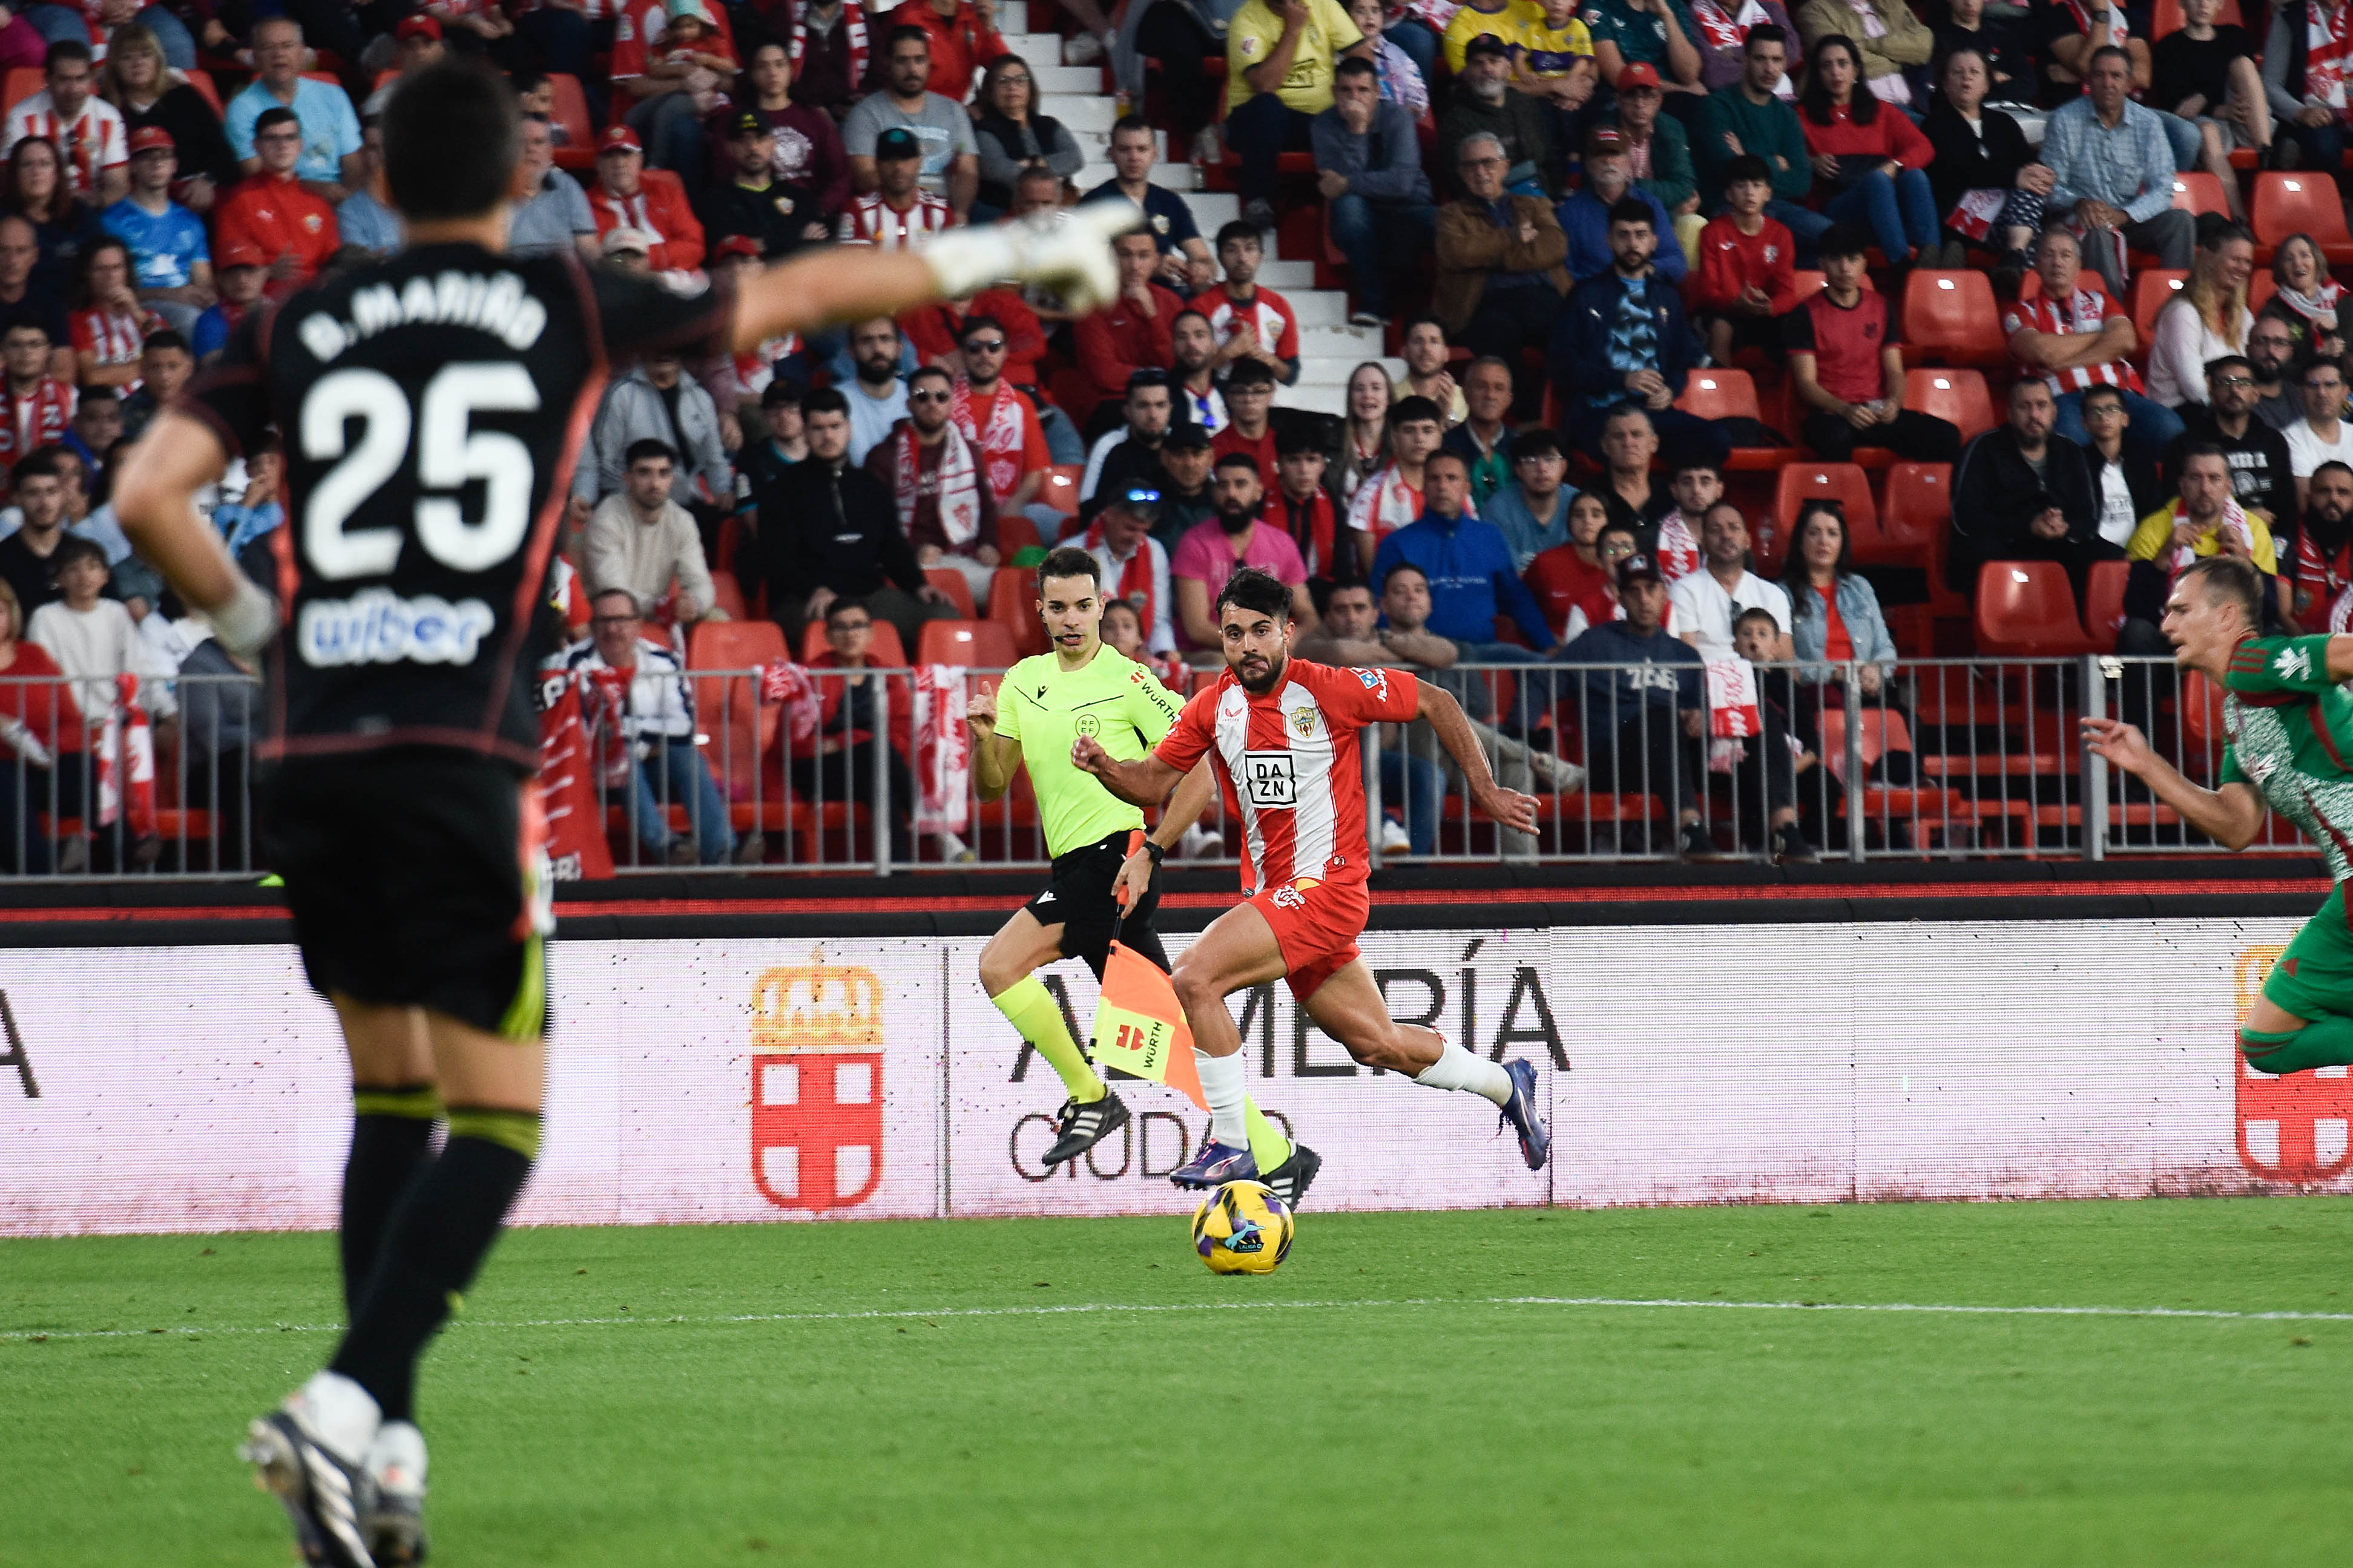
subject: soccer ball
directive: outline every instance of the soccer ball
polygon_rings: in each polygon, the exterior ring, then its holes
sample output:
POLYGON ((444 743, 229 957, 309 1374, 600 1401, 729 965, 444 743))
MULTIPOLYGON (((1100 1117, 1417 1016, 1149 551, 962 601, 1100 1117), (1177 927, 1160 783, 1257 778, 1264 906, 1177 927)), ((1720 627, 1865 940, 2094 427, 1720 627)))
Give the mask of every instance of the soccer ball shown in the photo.
POLYGON ((1219 1185, 1197 1209, 1190 1227, 1195 1249, 1210 1271, 1221 1274, 1271 1274, 1282 1263, 1292 1246, 1295 1226, 1293 1214, 1271 1188, 1254 1180, 1236 1180, 1219 1185))

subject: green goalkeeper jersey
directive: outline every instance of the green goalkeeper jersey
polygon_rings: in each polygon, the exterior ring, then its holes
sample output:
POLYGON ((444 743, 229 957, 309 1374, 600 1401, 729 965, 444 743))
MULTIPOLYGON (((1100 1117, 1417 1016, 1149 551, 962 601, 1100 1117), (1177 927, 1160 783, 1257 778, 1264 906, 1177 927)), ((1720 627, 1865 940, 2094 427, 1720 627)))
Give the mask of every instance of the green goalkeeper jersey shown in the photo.
POLYGON ((1136 761, 1151 751, 1174 725, 1182 705, 1145 668, 1101 645, 1092 658, 1082 668, 1066 672, 1054 653, 1028 658, 1008 669, 998 689, 997 733, 1019 743, 1037 799, 1050 857, 1144 826, 1142 810, 1113 795, 1097 779, 1071 763, 1071 750, 1079 735, 1093 737, 1114 760, 1136 761))
POLYGON ((2223 752, 2221 781, 2251 784, 2278 814, 2293 822, 2319 846, 2337 881, 2353 879, 2353 699, 2327 678, 2327 637, 2249 638, 2236 648, 2225 677, 2224 721, 2229 742, 2223 752))

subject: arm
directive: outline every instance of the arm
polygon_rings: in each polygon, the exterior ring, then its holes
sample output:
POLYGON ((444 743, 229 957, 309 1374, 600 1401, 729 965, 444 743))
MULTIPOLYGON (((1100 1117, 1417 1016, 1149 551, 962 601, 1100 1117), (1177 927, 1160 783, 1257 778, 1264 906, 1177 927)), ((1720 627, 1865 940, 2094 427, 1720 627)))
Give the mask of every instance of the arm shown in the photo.
POLYGON ((2142 140, 2142 167, 2148 172, 2141 192, 2126 204, 2124 210, 2135 222, 2146 222, 2172 206, 2173 163, 2169 145, 2162 129, 2152 118, 2147 124, 2142 140))
POLYGON ((1686 37, 1677 19, 1676 7, 1667 0, 1652 0, 1664 29, 1665 58, 1669 68, 1667 77, 1670 83, 1694 84, 1699 81, 1703 62, 1700 52, 1686 37))
POLYGON ((1502 267, 1504 270, 1543 272, 1564 263, 1567 254, 1567 239, 1548 205, 1539 202, 1532 207, 1519 206, 1519 216, 1530 223, 1535 233, 1535 240, 1524 243, 1514 235, 1504 237, 1502 267))
POLYGON ((1503 826, 1531 833, 1535 827, 1535 803, 1532 798, 1497 786, 1489 768, 1485 753, 1467 717, 1450 693, 1417 679, 1418 718, 1426 721, 1462 773, 1466 795, 1480 810, 1503 826))
POLYGON ((227 651, 249 656, 266 642, 276 623, 276 610, 269 595, 244 577, 228 557, 219 534, 197 514, 192 498, 200 489, 217 482, 227 468, 227 453, 213 426, 174 408, 165 408, 150 426, 114 482, 113 500, 119 521, 139 553, 160 571, 190 606, 212 621, 227 651))
POLYGON ((1557 646, 1538 600, 1513 568, 1507 544, 1490 576, 1499 601, 1534 649, 1547 652, 1557 646))
POLYGON ((1883 398, 1890 405, 1891 413, 1901 411, 1904 400, 1905 372, 1901 347, 1890 343, 1883 347, 1881 357, 1883 374, 1883 398))
POLYGON ((1197 648, 1216 648, 1220 643, 1219 633, 1209 614, 1209 596, 1206 583, 1197 578, 1178 577, 1173 582, 1178 623, 1186 639, 1197 648))
POLYGON ((2286 90, 2286 73, 2293 45, 2285 8, 2274 11, 2262 58, 2262 74, 2266 100, 2274 117, 2292 119, 2304 110, 2303 100, 2286 90))
MULTIPOLYGON (((2264 804, 2252 785, 2239 782, 2225 783, 2219 790, 2208 790, 2192 783, 2153 751, 2140 730, 2115 720, 2083 719, 2082 731, 2095 756, 2146 782, 2158 799, 2174 809, 2194 827, 2232 849, 2245 848, 2261 831, 2265 816, 2264 804)), ((2353 638, 2337 637, 2331 642, 2353 642, 2353 638)), ((2353 658, 2348 658, 2348 674, 2353 674, 2353 658)))
MULTIPOLYGON (((1206 758, 1181 780, 1167 802, 1158 825, 1149 836, 1149 842, 1165 853, 1173 849, 1207 808, 1216 785, 1211 764, 1206 758)), ((1126 858, 1113 891, 1122 909, 1130 908, 1145 895, 1159 863, 1141 844, 1126 858)))
POLYGON ((1008 153, 997 135, 988 130, 978 130, 976 134, 978 150, 978 169, 980 177, 988 183, 1010 186, 1024 165, 1008 153))
POLYGON ((1469 271, 1493 271, 1503 265, 1508 241, 1506 236, 1465 203, 1451 203, 1440 209, 1436 228, 1435 250, 1438 266, 1444 270, 1469 271))
POLYGON ((1021 763, 1021 750, 1018 740, 997 732, 996 692, 976 687, 969 698, 965 727, 972 740, 972 773, 976 795, 983 803, 997 800, 1006 793, 1021 763))
MULTIPOLYGON (((1181 776, 1176 769, 1152 752, 1132 763, 1113 760, 1093 737, 1081 736, 1072 747, 1072 765, 1097 777, 1110 793, 1121 800, 1141 807, 1154 807, 1166 801, 1181 776)), ((1208 765, 1206 758, 1194 772, 1198 773, 1208 765)))
POLYGON ((978 159, 975 153, 957 153, 953 162, 947 179, 947 199, 959 223, 967 222, 972 205, 976 197, 979 178, 978 159))
MULTIPOLYGON (((1267 58, 1254 66, 1246 67, 1242 73, 1245 83, 1253 94, 1268 93, 1278 89, 1289 73, 1304 31, 1307 18, 1304 5, 1292 0, 1281 9, 1282 31, 1267 58)), ((1229 61, 1229 71, 1234 68, 1229 61)))
POLYGON ((1935 35, 1915 15, 1905 0, 1879 0, 1878 7, 1888 29, 1886 37, 1877 42, 1882 54, 1901 66, 1917 66, 1928 64, 1934 52, 1935 35))

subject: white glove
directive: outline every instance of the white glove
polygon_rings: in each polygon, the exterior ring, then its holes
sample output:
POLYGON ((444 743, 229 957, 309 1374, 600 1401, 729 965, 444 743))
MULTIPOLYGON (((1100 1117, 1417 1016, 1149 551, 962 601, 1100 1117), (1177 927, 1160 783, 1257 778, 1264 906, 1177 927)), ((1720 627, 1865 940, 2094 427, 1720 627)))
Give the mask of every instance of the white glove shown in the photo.
POLYGON ((1038 282, 1054 289, 1073 310, 1083 312, 1099 308, 1118 294, 1117 265, 1109 245, 1113 237, 1142 226, 1141 210, 1124 200, 1104 200, 1058 212, 990 226, 951 229, 934 238, 919 252, 932 268, 942 296, 958 300, 999 281, 1038 282))
POLYGON ((278 607, 272 596, 239 574, 237 589, 227 605, 201 614, 226 651, 236 658, 249 662, 269 644, 279 626, 278 607))

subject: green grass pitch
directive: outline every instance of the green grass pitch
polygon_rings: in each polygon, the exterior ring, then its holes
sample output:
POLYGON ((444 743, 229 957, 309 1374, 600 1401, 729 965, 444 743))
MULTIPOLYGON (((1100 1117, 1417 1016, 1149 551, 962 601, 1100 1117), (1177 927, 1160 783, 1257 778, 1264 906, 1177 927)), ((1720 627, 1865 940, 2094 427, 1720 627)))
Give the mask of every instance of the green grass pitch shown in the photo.
MULTIPOLYGON (((1182 1218, 526 1231, 511 1234, 427 1364, 419 1397, 433 1452, 436 1560, 446 1564, 2341 1564, 2353 1542, 2353 1200, 2328 1198, 1305 1216, 1291 1262, 1272 1279, 1213 1279, 1187 1252, 1182 1218), (2161 1309, 2191 1315, 1852 1310, 1869 1304, 2161 1309)), ((339 1316, 327 1236, 225 1236, 0 1242, 0 1564, 283 1564, 289 1539, 276 1504, 250 1489, 230 1452, 244 1423, 320 1363, 339 1316)))

